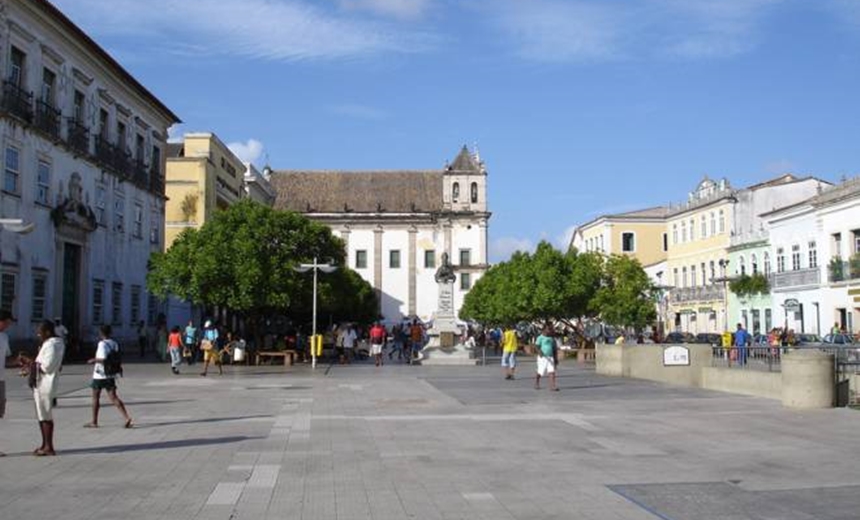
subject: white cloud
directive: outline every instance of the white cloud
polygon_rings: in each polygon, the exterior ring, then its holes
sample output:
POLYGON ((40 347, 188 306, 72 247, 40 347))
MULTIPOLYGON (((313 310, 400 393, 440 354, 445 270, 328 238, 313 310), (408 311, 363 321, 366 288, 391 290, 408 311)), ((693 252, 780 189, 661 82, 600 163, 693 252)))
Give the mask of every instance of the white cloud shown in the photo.
POLYGON ((244 162, 256 163, 263 156, 264 146, 260 141, 253 139, 248 139, 245 143, 239 142, 233 142, 228 144, 227 146, 238 158, 244 162))
POLYGON ((185 130, 183 124, 174 124, 168 128, 168 137, 167 141, 170 143, 179 143, 183 141, 185 130))
POLYGON ((327 111, 333 114, 343 116, 359 119, 376 120, 387 118, 388 114, 380 109, 365 105, 346 103, 348 104, 333 105, 325 108, 327 111))
POLYGON ((550 62, 583 62, 659 56, 671 56, 691 59, 729 57, 748 51, 757 44, 760 22, 770 8, 785 0, 640 0, 636 2, 609 2, 597 0, 535 0, 528 2, 516 0, 485 0, 480 8, 489 20, 515 44, 519 55, 530 60, 550 62))
POLYGON ((496 262, 508 260, 513 253, 517 251, 532 252, 535 247, 534 243, 530 240, 525 238, 509 237, 501 237, 491 241, 489 249, 490 258, 492 262, 496 262))
POLYGON ((412 52, 426 48, 429 38, 424 35, 404 32, 393 25, 338 16, 306 0, 200 0, 179 2, 169 0, 53 0, 56 5, 86 30, 97 35, 137 36, 136 46, 153 48, 166 40, 179 53, 206 55, 216 53, 274 60, 329 59, 349 58, 387 52, 412 52))
POLYGON ((363 10, 386 16, 391 16, 402 19, 415 19, 421 16, 426 10, 430 4, 430 0, 340 0, 340 5, 346 9, 354 9, 363 10))

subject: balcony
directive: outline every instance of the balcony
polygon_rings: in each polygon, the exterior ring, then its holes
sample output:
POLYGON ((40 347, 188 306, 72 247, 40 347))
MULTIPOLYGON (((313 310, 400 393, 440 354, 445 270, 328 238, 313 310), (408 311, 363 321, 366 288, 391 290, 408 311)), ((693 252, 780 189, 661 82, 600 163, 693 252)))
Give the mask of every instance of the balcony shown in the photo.
POLYGON ((838 257, 834 257, 828 265, 829 281, 833 283, 860 279, 860 254, 856 254, 848 261, 843 261, 838 257))
POLYGON ((90 152, 89 140, 89 131, 87 127, 74 118, 67 118, 67 143, 71 149, 79 155, 88 156, 90 152))
POLYGON ((33 118, 33 93, 25 90, 16 84, 4 79, 3 84, 3 92, 2 101, 0 101, 0 106, 5 112, 21 119, 28 123, 32 122, 33 118))
POLYGON ((59 140, 60 136, 60 128, 61 112, 49 103, 43 100, 37 100, 35 106, 35 117, 34 124, 35 128, 42 132, 54 140, 59 140))
POLYGON ((723 301, 725 296, 725 291, 723 286, 719 285, 708 285, 704 286, 681 288, 675 288, 670 291, 670 298, 672 302, 679 303, 706 302, 723 301))
POLYGON ((772 289, 777 290, 785 289, 793 287, 820 285, 820 268, 816 268, 797 270, 772 274, 771 285, 772 289))
POLYGON ((149 190, 153 193, 160 195, 164 195, 164 180, 162 177, 160 172, 157 167, 154 166, 150 168, 149 181, 149 190))
POLYGON ((137 186, 147 189, 149 185, 149 169, 143 161, 136 159, 131 163, 132 181, 137 186))
POLYGON ((133 179, 134 172, 133 172, 132 167, 131 154, 118 146, 114 146, 114 149, 112 166, 114 170, 121 178, 128 179, 133 179))

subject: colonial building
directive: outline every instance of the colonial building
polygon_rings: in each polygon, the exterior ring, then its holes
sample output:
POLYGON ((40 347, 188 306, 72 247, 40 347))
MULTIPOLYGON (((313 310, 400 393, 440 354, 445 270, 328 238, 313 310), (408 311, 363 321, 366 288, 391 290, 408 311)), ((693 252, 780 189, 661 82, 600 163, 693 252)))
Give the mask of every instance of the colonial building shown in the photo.
MULTIPOLYGON (((754 255, 757 270, 759 252, 751 251, 737 254, 737 263, 731 262, 730 251, 740 252, 747 248, 758 247, 765 236, 764 225, 758 214, 792 204, 814 195, 821 181, 811 178, 799 179, 791 175, 785 175, 740 190, 733 189, 727 180, 714 181, 705 177, 690 195, 687 202, 671 211, 667 220, 669 239, 667 269, 670 274, 669 312, 677 330, 695 333, 702 332, 719 332, 733 328, 733 323, 743 322, 743 312, 732 312, 729 308, 729 295, 728 284, 733 277, 746 271, 754 255)), ((752 324, 753 316, 750 309, 747 319, 747 327, 752 324)))
POLYGON ((162 248, 164 203, 164 153, 167 128, 179 120, 171 111, 86 34, 46 0, 0 1, 0 69, 4 74, 0 104, 0 130, 4 167, 0 204, 1 218, 19 218, 35 224, 35 231, 23 236, 0 230, 0 306, 13 312, 18 322, 10 331, 13 341, 32 343, 33 324, 44 318, 61 317, 73 337, 89 341, 95 338, 97 325, 112 323, 119 338, 134 335, 134 323, 152 317, 159 309, 144 289, 149 254, 162 248))
POLYGON ((458 278, 455 294, 455 306, 458 311, 465 295, 487 268, 487 229, 490 216, 487 200, 487 173, 482 160, 464 146, 453 162, 441 170, 352 172, 348 171, 275 171, 271 173, 271 182, 277 193, 275 208, 299 212, 330 227, 346 244, 348 265, 355 270, 376 289, 380 297, 381 313, 389 323, 405 317, 416 316, 424 320, 432 318, 437 306, 437 286, 433 277, 445 253, 455 267, 458 278))
POLYGON ((277 194, 271 184, 267 175, 270 171, 264 168, 265 174, 261 173, 251 162, 244 163, 245 168, 244 181, 244 188, 245 196, 250 199, 270 207, 273 205, 277 194))
POLYGON ((245 179, 246 165, 213 133, 190 133, 185 135, 181 143, 169 143, 168 148, 166 190, 167 195, 165 244, 168 248, 182 231, 188 228, 198 228, 211 218, 217 210, 226 208, 245 196, 245 179))
POLYGON ((570 245, 580 251, 598 251, 608 255, 619 254, 636 258, 644 266, 652 266, 666 261, 668 245, 666 231, 666 217, 669 209, 665 207, 655 207, 625 213, 603 215, 576 228, 570 245))

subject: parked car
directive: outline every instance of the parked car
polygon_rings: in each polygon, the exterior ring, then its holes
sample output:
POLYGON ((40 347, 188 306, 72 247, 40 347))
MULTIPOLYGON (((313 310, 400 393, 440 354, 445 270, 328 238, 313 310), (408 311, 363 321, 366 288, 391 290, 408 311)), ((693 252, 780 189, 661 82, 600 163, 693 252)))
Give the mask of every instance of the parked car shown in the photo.
POLYGON ((695 343, 695 337, 691 333, 683 332, 674 332, 667 334, 664 343, 676 344, 681 343, 695 343))
POLYGON ((722 343, 721 335, 716 333, 700 333, 695 336, 692 342, 699 344, 708 344, 712 346, 720 346, 722 343))
POLYGON ((855 344, 854 338, 849 334, 843 334, 827 334, 823 339, 823 343, 827 344, 842 345, 855 344))
POLYGON ((820 337, 816 334, 811 334, 803 333, 798 335, 797 336, 798 344, 802 345, 804 344, 808 344, 821 343, 822 341, 820 337))

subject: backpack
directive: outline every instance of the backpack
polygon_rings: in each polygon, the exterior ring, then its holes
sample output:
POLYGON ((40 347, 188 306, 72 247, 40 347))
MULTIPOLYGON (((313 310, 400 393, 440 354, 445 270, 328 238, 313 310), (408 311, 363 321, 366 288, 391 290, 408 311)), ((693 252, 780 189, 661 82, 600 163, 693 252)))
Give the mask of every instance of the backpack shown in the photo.
POLYGON ((108 351, 105 359, 103 363, 104 371, 105 376, 110 377, 123 376, 122 359, 122 354, 119 345, 113 341, 108 342, 108 351))

